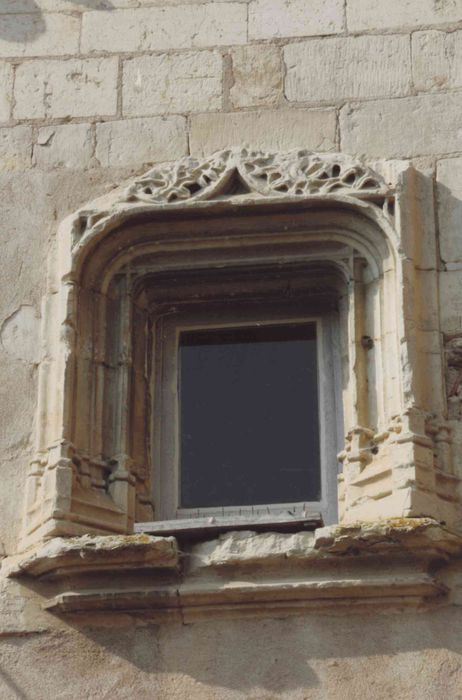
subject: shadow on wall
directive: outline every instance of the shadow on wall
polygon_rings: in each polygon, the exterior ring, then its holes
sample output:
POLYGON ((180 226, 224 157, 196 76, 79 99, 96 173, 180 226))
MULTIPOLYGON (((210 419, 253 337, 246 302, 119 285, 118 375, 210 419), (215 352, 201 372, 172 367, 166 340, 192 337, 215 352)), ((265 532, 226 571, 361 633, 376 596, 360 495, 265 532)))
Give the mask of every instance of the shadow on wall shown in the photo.
POLYGON ((71 629, 61 637, 60 645, 65 651, 63 658, 71 659, 78 668, 60 668, 60 674, 79 674, 83 682, 106 684, 105 669, 109 664, 132 689, 136 698, 170 697, 173 689, 178 687, 191 700, 201 699, 270 698, 317 698, 372 697, 376 700, 386 700, 399 691, 401 697, 414 698, 459 697, 457 689, 462 686, 462 641, 453 611, 445 609, 426 613, 389 614, 325 615, 310 614, 282 619, 236 620, 219 620, 183 625, 173 623, 151 624, 146 616, 115 615, 109 618, 95 614, 92 619, 79 617, 64 619, 71 629), (90 672, 84 668, 85 660, 76 651, 75 646, 85 647, 98 662, 90 672), (158 695, 152 695, 154 685, 158 695))
MULTIPOLYGON (((40 5, 34 0, 20 0, 16 8, 14 8, 9 12, 2 11, 2 2, 0 1, 0 40, 18 43, 26 43, 31 42, 46 31, 46 15, 43 14, 40 5)), ((111 0, 65 0, 69 6, 69 10, 97 10, 106 11, 114 9, 111 0)))

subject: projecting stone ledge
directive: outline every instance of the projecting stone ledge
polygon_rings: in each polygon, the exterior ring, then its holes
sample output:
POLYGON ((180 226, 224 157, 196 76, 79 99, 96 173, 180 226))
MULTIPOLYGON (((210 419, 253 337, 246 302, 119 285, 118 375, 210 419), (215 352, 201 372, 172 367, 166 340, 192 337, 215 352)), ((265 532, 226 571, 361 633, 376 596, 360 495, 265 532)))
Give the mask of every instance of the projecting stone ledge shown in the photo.
POLYGON ((117 571, 156 569, 177 569, 179 561, 179 554, 176 539, 172 537, 158 537, 141 534, 134 535, 106 536, 85 536, 73 538, 54 538, 33 552, 6 564, 8 576, 28 575, 33 577, 106 572, 117 571))
POLYGON ((446 604, 449 600, 450 587, 445 576, 446 565, 462 557, 462 537, 429 518, 383 520, 372 523, 358 523, 321 528, 313 532, 278 533, 272 532, 230 531, 207 541, 181 540, 181 555, 176 538, 144 535, 69 538, 52 540, 5 570, 11 576, 35 577, 45 609, 59 613, 85 613, 98 610, 142 611, 159 621, 175 619, 183 622, 213 616, 267 616, 295 614, 312 609, 338 608, 361 609, 446 604))

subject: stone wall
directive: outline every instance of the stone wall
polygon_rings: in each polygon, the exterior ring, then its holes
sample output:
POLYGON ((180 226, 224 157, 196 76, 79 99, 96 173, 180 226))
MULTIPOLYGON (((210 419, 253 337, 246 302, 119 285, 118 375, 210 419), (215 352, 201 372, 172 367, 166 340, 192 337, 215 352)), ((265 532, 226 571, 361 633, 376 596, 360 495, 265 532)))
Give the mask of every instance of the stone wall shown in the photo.
MULTIPOLYGON (((339 151, 356 157, 412 159, 415 166, 434 179, 440 254, 440 297, 443 340, 462 335, 462 0, 292 0, 0 0, 0 186, 2 190, 0 307, 0 554, 14 554, 19 536, 26 470, 34 451, 34 422, 40 342, 41 299, 46 285, 46 265, 60 219, 153 163, 209 153, 230 146, 245 146, 272 151, 305 148, 318 151, 339 151)), ((350 619, 335 614, 253 622, 237 620, 158 627, 141 615, 62 621, 40 610, 40 599, 25 586, 4 583, 0 613, 0 696, 4 698, 196 698, 239 699, 375 697, 457 698, 462 678, 457 622, 460 608, 403 617, 376 613, 350 619)))

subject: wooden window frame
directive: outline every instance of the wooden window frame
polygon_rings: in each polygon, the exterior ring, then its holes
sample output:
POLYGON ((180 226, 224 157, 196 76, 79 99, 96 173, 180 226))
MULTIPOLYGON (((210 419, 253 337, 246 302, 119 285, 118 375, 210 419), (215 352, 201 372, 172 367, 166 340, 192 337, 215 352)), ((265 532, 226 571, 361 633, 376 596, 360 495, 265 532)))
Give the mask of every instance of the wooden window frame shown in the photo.
MULTIPOLYGON (((243 518, 281 518, 286 514, 299 519, 319 512, 325 524, 336 522, 338 516, 337 499, 338 452, 341 448, 343 436, 343 421, 341 403, 341 367, 340 338, 338 314, 330 308, 316 308, 316 302, 299 299, 288 301, 273 298, 269 300, 264 293, 253 298, 230 303, 229 296, 226 302, 220 295, 220 285, 217 283, 216 296, 202 301, 191 302, 191 298, 171 304, 163 304, 154 310, 152 320, 153 347, 154 359, 152 368, 153 422, 153 477, 155 512, 159 521, 191 520, 191 528, 198 519, 209 520, 218 525, 243 518), (179 435, 179 396, 178 385, 179 373, 178 352, 180 333, 187 331, 276 324, 314 322, 316 326, 318 375, 321 499, 317 501, 204 508, 181 508, 179 504, 180 458, 178 441, 179 435)), ((261 279, 256 271, 254 278, 256 285, 261 279)))

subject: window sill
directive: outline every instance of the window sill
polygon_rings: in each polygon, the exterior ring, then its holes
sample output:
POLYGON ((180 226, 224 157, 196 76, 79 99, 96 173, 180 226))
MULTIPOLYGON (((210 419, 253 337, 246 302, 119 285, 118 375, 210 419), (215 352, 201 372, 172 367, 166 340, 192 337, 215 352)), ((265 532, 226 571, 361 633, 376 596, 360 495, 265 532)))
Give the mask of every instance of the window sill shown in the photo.
POLYGON ((322 528, 312 532, 287 533, 234 531, 201 543, 179 543, 176 538, 141 535, 53 539, 35 551, 16 559, 4 560, 3 565, 9 576, 29 578, 31 584, 44 599, 43 608, 56 613, 74 613, 99 610, 144 611, 157 620, 174 619, 184 622, 210 616, 285 615, 312 609, 381 608, 443 604, 448 601, 448 588, 444 581, 444 567, 450 560, 462 556, 462 536, 452 533, 430 518, 392 520, 322 528))

